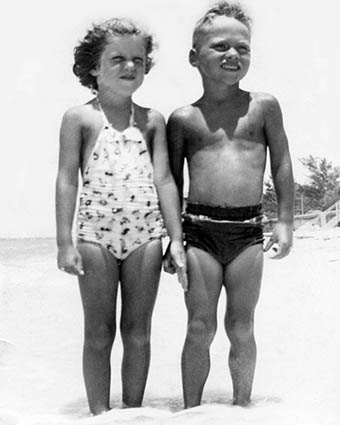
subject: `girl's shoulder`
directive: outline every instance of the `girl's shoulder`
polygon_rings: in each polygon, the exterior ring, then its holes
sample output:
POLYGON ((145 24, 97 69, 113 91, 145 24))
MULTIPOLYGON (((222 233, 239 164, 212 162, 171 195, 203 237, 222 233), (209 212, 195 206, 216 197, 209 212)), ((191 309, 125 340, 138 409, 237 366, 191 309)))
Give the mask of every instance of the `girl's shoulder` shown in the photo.
POLYGON ((152 128, 156 127, 160 125, 165 125, 165 120, 163 115, 157 110, 152 108, 140 106, 141 105, 134 104, 135 115, 135 119, 140 123, 147 128, 152 128))
POLYGON ((71 107, 66 110, 63 116, 63 122, 71 123, 75 126, 88 126, 92 121, 98 117, 98 107, 91 101, 85 104, 77 105, 71 107))

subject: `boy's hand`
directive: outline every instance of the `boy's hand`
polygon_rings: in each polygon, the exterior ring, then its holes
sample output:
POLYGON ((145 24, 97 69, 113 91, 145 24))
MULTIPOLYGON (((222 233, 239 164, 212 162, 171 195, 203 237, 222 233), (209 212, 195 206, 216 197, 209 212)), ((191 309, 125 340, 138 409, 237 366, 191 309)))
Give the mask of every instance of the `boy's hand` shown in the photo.
POLYGON ((72 275, 77 275, 77 276, 85 274, 83 269, 82 260, 81 256, 78 250, 73 246, 66 246, 68 247, 59 248, 58 253, 58 268, 63 271, 72 275))
POLYGON ((275 246, 273 249, 276 253, 276 254, 270 258, 275 259, 279 259, 283 258, 288 255, 291 249, 293 241, 293 225, 280 222, 278 222, 275 226, 272 234, 270 238, 266 244, 264 248, 264 252, 268 251, 272 248, 274 244, 278 245, 277 249, 275 246))
POLYGON ((182 242, 171 242, 170 249, 171 256, 173 264, 176 270, 178 280, 182 287, 184 291, 188 290, 187 267, 186 254, 182 242))
POLYGON ((175 241, 169 244, 167 248, 166 252, 163 258, 163 263, 164 271, 173 274, 176 272, 178 280, 182 287, 185 292, 188 288, 187 271, 186 254, 182 243, 175 241))

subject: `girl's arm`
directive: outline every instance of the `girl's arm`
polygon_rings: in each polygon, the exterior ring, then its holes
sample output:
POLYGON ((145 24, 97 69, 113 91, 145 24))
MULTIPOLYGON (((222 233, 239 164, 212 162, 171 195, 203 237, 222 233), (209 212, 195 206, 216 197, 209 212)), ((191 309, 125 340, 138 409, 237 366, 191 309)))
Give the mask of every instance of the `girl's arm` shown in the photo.
POLYGON ((56 219, 57 235, 58 257, 58 268, 71 274, 83 274, 83 271, 80 254, 73 244, 72 237, 72 227, 76 203, 78 184, 78 178, 82 137, 81 136, 81 116, 78 106, 67 111, 64 115, 61 126, 60 135, 60 140, 59 163, 56 185, 56 219))
POLYGON ((183 239, 181 213, 180 202, 176 185, 170 169, 167 144, 166 139, 166 130, 164 118, 158 112, 152 111, 149 113, 153 116, 149 117, 153 123, 153 154, 154 182, 157 190, 164 222, 171 240, 170 250, 174 265, 180 282, 185 290, 187 289, 186 264, 186 258, 183 246, 183 239))
POLYGON ((170 116, 168 120, 167 127, 167 137, 169 158, 170 168, 176 184, 180 198, 181 210, 183 206, 183 186, 184 150, 184 140, 181 122, 182 120, 183 111, 184 110, 180 109, 173 112, 170 116))

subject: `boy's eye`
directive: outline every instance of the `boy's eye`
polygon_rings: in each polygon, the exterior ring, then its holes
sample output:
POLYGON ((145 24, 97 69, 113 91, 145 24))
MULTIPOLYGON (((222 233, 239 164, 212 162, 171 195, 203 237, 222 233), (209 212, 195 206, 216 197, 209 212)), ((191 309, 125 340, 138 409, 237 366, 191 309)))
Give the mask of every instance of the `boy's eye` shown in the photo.
POLYGON ((219 51, 223 51, 228 50, 228 46, 226 44, 222 43, 218 44, 217 44, 214 46, 215 50, 219 51))
POLYGON ((239 52, 243 54, 245 54, 249 52, 250 52, 250 48, 247 46, 239 46, 238 49, 239 52))

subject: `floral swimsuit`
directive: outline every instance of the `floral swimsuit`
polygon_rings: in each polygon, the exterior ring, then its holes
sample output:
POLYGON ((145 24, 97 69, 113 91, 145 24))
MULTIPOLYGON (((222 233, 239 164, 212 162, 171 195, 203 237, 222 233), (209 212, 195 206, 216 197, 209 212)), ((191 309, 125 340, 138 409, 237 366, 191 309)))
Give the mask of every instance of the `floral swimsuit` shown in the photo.
POLYGON ((153 239, 160 239, 165 232, 157 194, 153 179, 153 168, 151 160, 143 134, 134 121, 134 110, 132 105, 129 127, 121 132, 116 130, 109 122, 98 101, 98 106, 103 118, 103 126, 84 170, 83 177, 83 186, 81 191, 77 221, 77 231, 78 241, 94 242, 106 248, 119 260, 123 260, 134 250, 153 239))

